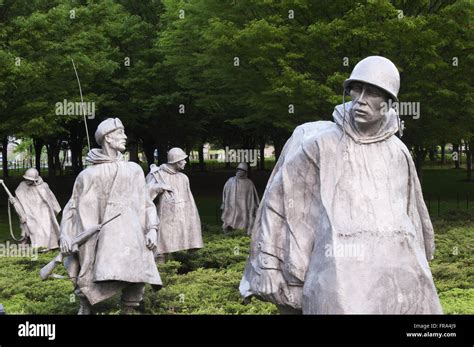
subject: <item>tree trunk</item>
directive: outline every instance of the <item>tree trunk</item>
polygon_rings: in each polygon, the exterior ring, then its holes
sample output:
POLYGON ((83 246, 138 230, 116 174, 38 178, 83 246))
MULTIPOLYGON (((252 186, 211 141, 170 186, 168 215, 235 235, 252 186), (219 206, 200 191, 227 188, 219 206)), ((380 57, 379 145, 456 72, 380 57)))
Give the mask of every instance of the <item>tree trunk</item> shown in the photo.
POLYGON ((441 145, 441 165, 444 165, 445 163, 445 148, 446 144, 444 143, 442 144, 441 145))
POLYGON ((282 150, 283 146, 283 141, 279 138, 274 138, 273 141, 274 146, 275 150, 275 162, 277 162, 282 150))
POLYGON ((33 159, 32 155, 33 151, 33 147, 31 144, 29 147, 29 166, 30 168, 33 167, 33 159))
POLYGON ((57 142, 55 147, 54 145, 54 160, 55 168, 56 172, 58 169, 61 176, 63 172, 61 165, 61 162, 59 156, 61 148, 60 144, 58 143, 57 142))
POLYGON ((33 138, 33 141, 35 153, 35 166, 39 174, 41 175, 41 157, 42 149, 44 145, 44 141, 41 139, 33 138))
POLYGON ((467 168, 467 180, 470 181, 472 180, 472 141, 467 142, 467 140, 465 145, 466 147, 466 154, 467 158, 466 162, 467 168))
POLYGON ((85 132, 82 131, 83 127, 82 122, 78 122, 73 125, 70 129, 70 135, 69 148, 71 151, 71 164, 74 175, 78 175, 82 171, 83 167, 82 158, 82 154, 84 142, 85 132))
POLYGON ((159 143, 158 146, 158 162, 160 165, 167 162, 167 153, 168 149, 166 143, 159 143))
POLYGON ((453 144, 453 149, 452 153, 457 153, 457 160, 453 160, 454 162, 455 168, 458 169, 460 168, 460 160, 461 153, 459 151, 460 146, 457 144, 453 144))
POLYGON ((264 156, 265 152, 265 140, 262 140, 259 145, 260 153, 259 169, 262 170, 266 169, 265 168, 265 160, 264 156))
POLYGON ((436 160, 436 148, 434 147, 430 147, 429 150, 429 158, 431 162, 435 162, 436 160))
POLYGON ((414 157, 415 165, 418 176, 421 185, 423 177, 422 172, 422 166, 426 152, 423 148, 422 146, 415 146, 414 153, 415 154, 414 157))
POLYGON ((200 144, 199 147, 198 153, 199 159, 199 170, 202 172, 206 171, 205 170, 204 152, 204 143, 200 144))
POLYGON ((146 140, 142 139, 143 148, 145 156, 147 161, 147 165, 148 169, 146 170, 148 173, 149 168, 153 163, 154 165, 154 158, 155 146, 153 142, 153 141, 146 140))
POLYGON ((77 175, 82 171, 83 167, 82 159, 83 141, 83 137, 79 137, 81 138, 74 139, 72 140, 70 145, 71 155, 71 162, 72 168, 74 175, 77 175))
POLYGON ((68 152, 66 148, 65 148, 62 150, 63 154, 63 159, 60 163, 60 170, 61 174, 63 174, 63 170, 65 170, 65 166, 67 159, 68 152))
POLYGON ((77 141, 73 140, 72 140, 70 144, 71 156, 71 164, 74 175, 78 175, 80 172, 79 162, 79 158, 81 157, 82 148, 80 148, 80 146, 77 141))
POLYGON ((50 181, 54 181, 56 177, 55 155, 55 154, 55 141, 51 141, 46 144, 47 149, 47 153, 48 169, 48 177, 50 181))
POLYGON ((139 164, 138 149, 138 143, 135 141, 131 142, 130 141, 129 147, 130 161, 134 162, 139 164))
POLYGON ((230 170, 231 168, 231 164, 227 157, 228 154, 226 150, 228 147, 229 149, 230 150, 228 142, 223 142, 224 150, 224 156, 225 168, 226 170, 230 170))
POLYGON ((2 138, 2 162, 3 174, 3 178, 7 178, 9 176, 8 173, 8 136, 4 136, 6 137, 2 138))

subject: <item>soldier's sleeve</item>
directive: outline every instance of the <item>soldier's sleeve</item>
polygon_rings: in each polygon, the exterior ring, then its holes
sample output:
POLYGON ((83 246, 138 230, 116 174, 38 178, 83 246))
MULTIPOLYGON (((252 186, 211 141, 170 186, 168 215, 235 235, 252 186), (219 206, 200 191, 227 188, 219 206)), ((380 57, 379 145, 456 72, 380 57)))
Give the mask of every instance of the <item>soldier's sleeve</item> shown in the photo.
MULTIPOLYGON (((319 159, 316 141, 305 139, 304 128, 298 127, 286 144, 270 178, 258 210, 252 231, 251 255, 241 284, 244 289, 248 287, 248 293, 261 294, 265 297, 267 288, 262 286, 258 278, 265 270, 276 270, 281 272, 288 286, 292 288, 294 296, 294 301, 290 306, 297 307, 301 301, 302 289, 314 242, 314 224, 317 220, 320 207, 317 198, 319 191, 319 159)), ((274 302, 284 305, 288 302, 274 302)))
POLYGON ((77 233, 78 227, 77 223, 79 222, 78 213, 78 200, 83 190, 84 183, 82 173, 77 177, 73 187, 73 191, 70 199, 64 208, 61 221, 60 228, 60 238, 65 237, 71 238, 75 237, 77 233))
POLYGON ((53 210, 56 215, 61 211, 61 207, 56 197, 52 191, 49 187, 49 185, 46 185, 46 188, 50 202, 52 206, 53 210))
POLYGON ((153 174, 149 173, 146 178, 146 180, 143 180, 143 187, 145 198, 145 204, 144 209, 145 207, 146 225, 146 232, 152 229, 156 229, 158 232, 160 223, 157 213, 155 204, 153 203, 153 199, 158 195, 156 188, 156 181, 153 174))

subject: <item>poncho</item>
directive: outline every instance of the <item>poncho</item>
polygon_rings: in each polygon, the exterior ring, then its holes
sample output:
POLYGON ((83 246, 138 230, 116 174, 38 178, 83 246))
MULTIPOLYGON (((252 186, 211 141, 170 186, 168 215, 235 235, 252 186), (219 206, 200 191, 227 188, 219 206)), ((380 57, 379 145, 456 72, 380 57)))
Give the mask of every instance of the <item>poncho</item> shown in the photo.
POLYGON ((246 177, 242 178, 234 176, 229 179, 224 186, 221 209, 223 210, 221 218, 223 222, 223 228, 224 230, 229 227, 235 229, 246 229, 248 234, 250 234, 255 215, 259 202, 258 194, 252 181, 246 177))
POLYGON ((174 169, 168 164, 163 164, 158 167, 152 165, 151 170, 146 179, 150 195, 152 199, 157 199, 156 206, 157 212, 161 222, 157 249, 155 254, 165 254, 190 249, 197 249, 203 247, 200 218, 198 212, 193 196, 190 189, 189 180, 187 176, 174 169))
POLYGON ((23 212, 22 214, 26 219, 25 223, 21 223, 22 235, 26 235, 30 238, 32 247, 41 247, 49 249, 58 249, 59 225, 55 216, 62 210, 55 196, 47 184, 39 176, 37 184, 29 185, 26 181, 21 182, 15 191, 16 198, 21 205, 15 208, 20 208, 23 212))
POLYGON ((78 253, 68 257, 64 262, 71 277, 75 277, 76 285, 92 305, 112 296, 129 283, 148 283, 159 287, 162 283, 154 259, 153 252, 146 247, 145 235, 152 228, 158 229, 159 223, 154 205, 149 196, 142 168, 136 163, 124 161, 121 154, 115 159, 108 157, 99 149, 92 149, 86 159, 93 164, 81 172, 76 179, 71 198, 64 209, 61 225, 61 233, 72 238, 79 233, 95 225, 100 224, 120 213, 121 215, 106 225, 79 248, 78 253))
MULTIPOLYGON (((277 281, 282 275, 285 284, 271 300, 277 304, 302 310, 306 314, 343 314, 347 313, 392 314, 436 314, 442 311, 428 263, 434 253, 434 234, 413 161, 406 146, 394 135, 398 129, 397 120, 385 118, 378 133, 371 137, 363 137, 357 131, 348 112, 343 123, 343 105, 338 105, 333 114, 335 122, 322 121, 307 123, 297 127, 285 146, 271 176, 257 214, 253 229, 251 252, 240 287, 243 296, 255 295, 268 299, 268 283, 261 281, 264 270, 276 273, 269 281, 277 281)), ((345 109, 350 110, 351 104, 346 102, 345 109)))

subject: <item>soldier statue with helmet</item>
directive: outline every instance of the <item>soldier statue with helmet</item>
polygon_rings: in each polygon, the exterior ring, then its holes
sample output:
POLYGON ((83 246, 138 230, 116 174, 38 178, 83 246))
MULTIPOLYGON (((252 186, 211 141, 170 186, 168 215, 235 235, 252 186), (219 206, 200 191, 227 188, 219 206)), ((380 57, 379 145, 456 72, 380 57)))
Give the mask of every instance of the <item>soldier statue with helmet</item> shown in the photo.
POLYGON ((268 183, 254 223, 250 256, 240 286, 241 293, 246 298, 253 295, 278 305, 282 312, 310 314, 441 314, 442 310, 428 262, 434 257, 434 232, 424 200, 413 160, 408 149, 395 134, 400 131, 400 123, 396 110, 385 107, 397 99, 400 83, 399 69, 389 60, 379 56, 371 56, 362 60, 355 66, 349 79, 344 82, 343 104, 336 106, 333 115, 334 121, 315 121, 298 126, 284 148, 268 183), (344 102, 345 94, 350 94, 352 101, 344 102))
POLYGON ((191 191, 188 177, 180 172, 185 168, 187 155, 182 149, 176 147, 169 150, 167 157, 167 162, 159 166, 152 164, 150 168, 151 170, 146 179, 151 198, 156 201, 157 214, 160 219, 160 230, 158 244, 155 255, 160 261, 164 261, 167 254, 183 250, 203 248, 203 246, 200 217, 191 191))
POLYGON ((28 168, 23 176, 24 180, 19 185, 15 191, 15 197, 10 196, 9 201, 14 207, 19 217, 22 234, 21 242, 25 244, 31 243, 32 247, 48 250, 57 249, 59 246, 59 226, 56 217, 61 210, 61 208, 54 194, 49 187, 43 180, 36 168, 28 168))
POLYGON ((222 214, 221 218, 223 222, 222 228, 224 232, 234 229, 245 229, 250 236, 254 219, 259 203, 259 199, 257 191, 254 184, 248 177, 248 163, 241 163, 237 166, 236 175, 228 179, 224 186, 221 208, 222 214))

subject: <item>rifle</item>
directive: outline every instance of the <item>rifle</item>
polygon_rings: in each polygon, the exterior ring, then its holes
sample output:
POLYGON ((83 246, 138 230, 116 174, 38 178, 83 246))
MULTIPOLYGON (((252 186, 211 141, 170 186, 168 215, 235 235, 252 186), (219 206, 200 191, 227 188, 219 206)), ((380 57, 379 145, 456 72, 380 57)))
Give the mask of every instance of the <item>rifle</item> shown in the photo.
MULTIPOLYGON (((96 233, 100 231, 103 226, 115 219, 121 215, 121 212, 113 217, 99 225, 98 227, 93 227, 85 230, 75 236, 72 242, 71 248, 74 249, 74 246, 80 246, 85 243, 88 239, 96 233)), ((40 276, 42 280, 46 280, 52 273, 55 267, 59 264, 63 262, 63 254, 60 252, 56 257, 43 267, 40 271, 40 276)))
POLYGON ((0 183, 4 188, 8 196, 12 199, 14 199, 14 197, 9 190, 5 184, 3 179, 0 179, 0 183))
POLYGON ((9 197, 8 204, 8 215, 9 221, 10 233, 12 237, 15 241, 20 242, 22 241, 26 238, 24 237, 17 239, 13 233, 12 223, 11 216, 10 207, 10 203, 14 205, 15 210, 20 218, 20 223, 25 223, 26 221, 26 217, 25 212, 24 212, 22 207, 17 205, 21 203, 13 196, 6 185, 5 186, 4 180, 0 179, 0 183, 4 188, 6 192, 9 197))

